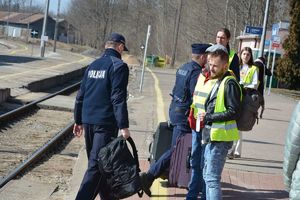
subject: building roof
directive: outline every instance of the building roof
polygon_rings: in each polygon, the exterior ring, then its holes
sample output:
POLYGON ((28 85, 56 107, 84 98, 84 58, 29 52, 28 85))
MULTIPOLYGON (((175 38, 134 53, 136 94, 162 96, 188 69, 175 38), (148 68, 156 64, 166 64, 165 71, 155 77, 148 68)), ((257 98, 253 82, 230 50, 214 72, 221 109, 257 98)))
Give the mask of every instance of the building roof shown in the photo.
POLYGON ((4 22, 8 22, 7 21, 11 23, 24 24, 32 23, 44 18, 44 14, 38 13, 24 13, 14 12, 0 11, 0 21, 4 22))

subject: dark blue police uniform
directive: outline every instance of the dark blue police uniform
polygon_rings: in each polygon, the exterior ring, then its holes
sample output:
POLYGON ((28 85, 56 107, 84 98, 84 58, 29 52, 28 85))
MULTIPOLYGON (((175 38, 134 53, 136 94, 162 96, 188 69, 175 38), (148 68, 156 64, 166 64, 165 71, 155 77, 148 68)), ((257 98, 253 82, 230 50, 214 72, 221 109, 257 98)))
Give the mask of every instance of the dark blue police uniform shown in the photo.
MULTIPOLYGON (((173 126, 173 132, 172 139, 171 148, 164 153, 157 162, 152 165, 147 173, 148 178, 153 180, 157 178, 169 168, 171 156, 175 146, 177 138, 181 135, 192 132, 188 124, 188 117, 190 106, 192 102, 193 93, 197 82, 198 77, 202 70, 202 66, 201 66, 196 62, 192 60, 179 68, 176 73, 176 78, 175 85, 171 94, 172 100, 169 109, 169 117, 171 122, 173 126)), ((206 49, 210 46, 207 44, 192 44, 192 54, 204 54, 206 49)))
POLYGON ((97 162, 97 156, 100 149, 110 142, 112 137, 116 137, 119 129, 128 128, 129 126, 127 106, 127 90, 129 71, 127 64, 122 62, 120 53, 113 49, 108 48, 101 57, 90 64, 84 75, 81 86, 76 98, 74 116, 76 124, 83 124, 85 135, 86 148, 88 159, 88 168, 84 176, 81 186, 77 195, 76 200, 93 200, 99 192, 102 200, 109 200, 114 199, 109 196, 110 191, 103 176, 99 173, 97 162))

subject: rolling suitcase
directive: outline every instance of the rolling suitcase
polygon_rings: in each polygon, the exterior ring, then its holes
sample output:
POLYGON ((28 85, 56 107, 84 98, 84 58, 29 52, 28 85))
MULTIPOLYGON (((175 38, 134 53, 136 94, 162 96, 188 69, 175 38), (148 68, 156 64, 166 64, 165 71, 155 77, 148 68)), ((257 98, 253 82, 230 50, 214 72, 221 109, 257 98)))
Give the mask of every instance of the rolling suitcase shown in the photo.
POLYGON ((186 133, 186 134, 177 139, 176 146, 172 154, 170 164, 169 178, 168 181, 170 186, 182 188, 188 188, 188 185, 190 180, 191 174, 190 165, 190 161, 192 142, 192 134, 190 133, 186 133))
POLYGON ((149 151, 150 155, 148 159, 151 165, 152 164, 156 162, 166 150, 168 150, 171 146, 172 137, 173 131, 172 127, 169 122, 160 122, 154 135, 153 136, 153 140, 150 144, 149 147, 149 151))

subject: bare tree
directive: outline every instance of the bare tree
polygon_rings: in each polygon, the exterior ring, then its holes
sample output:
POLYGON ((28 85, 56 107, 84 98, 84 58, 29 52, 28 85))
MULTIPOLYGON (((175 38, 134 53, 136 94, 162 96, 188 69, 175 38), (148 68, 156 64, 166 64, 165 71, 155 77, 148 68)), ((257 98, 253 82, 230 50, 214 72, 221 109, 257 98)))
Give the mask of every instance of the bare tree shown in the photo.
MULTIPOLYGON (((261 26, 264 12, 264 0, 184 0, 186 1, 179 0, 181 3, 181 12, 175 12, 180 10, 178 1, 170 0, 72 0, 70 3, 70 9, 66 16, 68 20, 76 29, 76 41, 80 44, 85 44, 97 48, 101 48, 108 34, 113 31, 123 33, 126 37, 131 53, 139 55, 141 53, 140 46, 144 41, 146 37, 147 24, 151 24, 151 36, 149 40, 148 50, 149 54, 166 55, 170 55, 180 62, 185 62, 190 53, 190 44, 197 42, 214 43, 216 31, 220 28, 225 27, 229 29, 232 34, 231 45, 233 49, 238 45, 234 38, 244 29, 246 25, 261 26)), ((270 9, 269 28, 275 17, 280 18, 275 11, 275 7, 278 3, 272 3, 270 9)), ((280 0, 280 4, 288 4, 284 0, 280 0)))

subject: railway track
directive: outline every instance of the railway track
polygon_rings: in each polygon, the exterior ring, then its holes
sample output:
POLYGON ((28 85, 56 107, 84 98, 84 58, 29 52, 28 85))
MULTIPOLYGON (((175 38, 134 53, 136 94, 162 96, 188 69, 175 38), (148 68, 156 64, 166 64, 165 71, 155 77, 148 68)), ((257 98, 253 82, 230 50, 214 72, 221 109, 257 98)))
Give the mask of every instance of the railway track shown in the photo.
POLYGON ((2 177, 0 181, 0 189, 4 186, 11 180, 17 178, 21 178, 25 176, 30 177, 30 179, 37 180, 44 182, 55 182, 63 190, 68 179, 72 172, 72 168, 78 153, 83 144, 76 140, 72 140, 73 136, 71 133, 73 124, 72 113, 68 111, 41 109, 36 105, 41 102, 56 96, 76 91, 81 83, 76 83, 61 90, 54 93, 33 101, 14 110, 8 112, 0 116, 0 176, 2 177))

